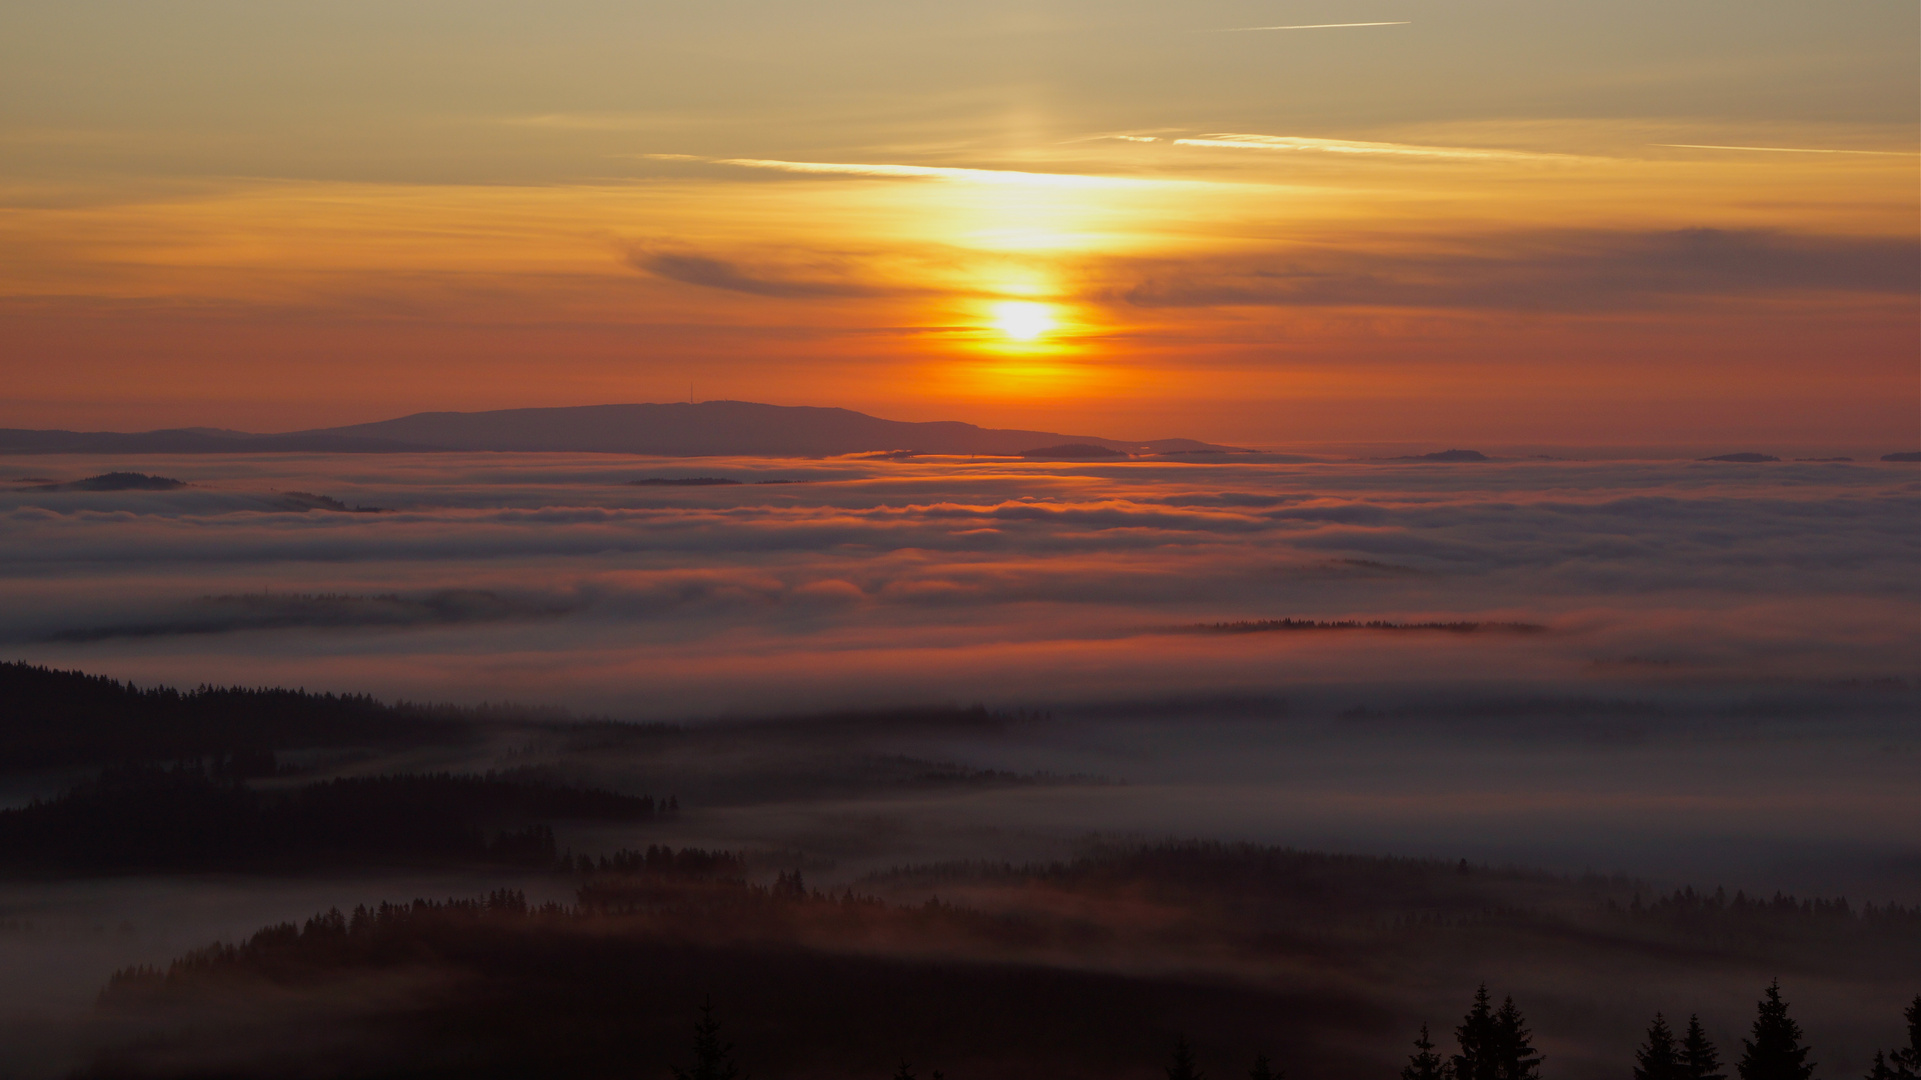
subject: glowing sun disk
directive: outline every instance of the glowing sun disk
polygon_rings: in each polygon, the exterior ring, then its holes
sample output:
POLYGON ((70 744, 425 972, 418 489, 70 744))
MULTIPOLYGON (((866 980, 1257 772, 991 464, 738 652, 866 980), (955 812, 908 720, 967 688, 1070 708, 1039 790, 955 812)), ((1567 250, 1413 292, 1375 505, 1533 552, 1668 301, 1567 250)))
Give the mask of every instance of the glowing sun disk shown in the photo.
POLYGON ((1020 341, 1033 341, 1054 328, 1055 320, 1051 306, 1043 303, 1028 301, 1002 301, 993 305, 992 311, 994 325, 1004 336, 1020 341))

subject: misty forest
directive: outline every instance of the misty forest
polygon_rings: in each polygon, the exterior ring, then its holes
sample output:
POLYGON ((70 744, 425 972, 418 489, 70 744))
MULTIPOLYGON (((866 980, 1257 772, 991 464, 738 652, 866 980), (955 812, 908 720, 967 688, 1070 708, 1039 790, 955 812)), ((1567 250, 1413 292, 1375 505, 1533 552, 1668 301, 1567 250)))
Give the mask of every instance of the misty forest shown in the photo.
MULTIPOLYGON (((1727 1080, 1911 1080, 1921 1062, 1921 907, 1820 895, 1748 894, 1702 883, 1670 888, 1620 874, 1558 873, 1489 862, 1332 853, 1246 842, 1092 834, 1048 858, 880 862, 903 848, 877 835, 866 853, 697 843, 703 816, 787 817, 909 798, 1126 787, 1118 777, 963 767, 930 751, 1010 742, 1063 721, 1050 713, 971 708, 850 712, 686 724, 628 724, 520 706, 455 707, 266 688, 145 689, 80 672, 0 664, 7 770, 43 788, 0 812, 0 873, 16 886, 83 895, 155 874, 208 883, 357 881, 360 892, 417 889, 283 919, 101 972, 83 1019, 54 1038, 10 1029, 9 1043, 77 1078, 246 1077, 1036 1077, 1402 1077, 1406 1080, 1727 1080)), ((15 947, 73 929, 12 913, 0 927, 15 947)))

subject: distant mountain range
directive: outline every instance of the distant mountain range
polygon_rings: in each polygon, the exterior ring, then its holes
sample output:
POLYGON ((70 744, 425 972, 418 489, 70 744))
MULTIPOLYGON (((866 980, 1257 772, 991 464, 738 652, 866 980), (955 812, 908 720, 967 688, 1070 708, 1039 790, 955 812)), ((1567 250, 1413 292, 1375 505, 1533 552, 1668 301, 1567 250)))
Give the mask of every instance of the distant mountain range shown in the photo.
POLYGON ((1183 438, 1139 442, 1039 431, 984 428, 961 422, 899 422, 838 408, 781 406, 732 401, 698 403, 640 404, 502 410, 470 413, 428 412, 372 423, 276 434, 260 434, 212 428, 185 428, 132 433, 0 429, 0 453, 160 453, 522 451, 608 452, 666 456, 749 455, 772 456, 818 456, 894 451, 942 454, 1013 456, 1068 444, 1132 454, 1225 453, 1237 449, 1183 438))

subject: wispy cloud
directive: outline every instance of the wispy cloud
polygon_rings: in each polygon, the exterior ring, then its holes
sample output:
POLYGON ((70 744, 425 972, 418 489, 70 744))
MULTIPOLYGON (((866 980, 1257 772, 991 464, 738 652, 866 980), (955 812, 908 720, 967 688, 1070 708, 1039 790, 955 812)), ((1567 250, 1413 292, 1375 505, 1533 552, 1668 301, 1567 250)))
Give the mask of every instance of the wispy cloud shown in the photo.
POLYGON ((1849 149, 1802 148, 1701 144, 1674 144, 1656 143, 1651 145, 1662 147, 1755 152, 1817 154, 1838 154, 1913 157, 1918 156, 1913 152, 1903 152, 1849 149))
POLYGON ((1805 292, 1911 295, 1918 284, 1913 240, 1777 234, 1754 231, 1691 229, 1665 232, 1573 231, 1465 238, 1451 251, 1391 254, 1336 248, 1295 250, 1286 256, 1151 266, 1116 293, 1119 300, 1137 307, 1277 306, 1360 306, 1598 311, 1643 308, 1686 297, 1805 292))
POLYGON ((1411 20, 1396 21, 1353 22, 1345 23, 1262 26, 1235 28, 1226 28, 1199 32, 1241 32, 1301 30, 1411 25, 1411 20))
POLYGON ((1011 170, 876 163, 803 162, 772 159, 726 158, 707 158, 678 154, 642 154, 652 160, 693 161, 725 166, 799 174, 911 180, 934 180, 969 183, 1080 188, 1109 187, 1137 187, 1179 182, 1157 181, 1066 173, 1052 173, 1011 170))
POLYGON ((854 297, 886 295, 903 291, 898 288, 873 285, 832 276, 799 277, 764 268, 748 268, 733 262, 693 253, 634 250, 628 253, 627 261, 635 268, 666 279, 704 287, 768 297, 793 298, 854 297))
POLYGON ((1516 151, 1452 147, 1237 133, 1211 133, 1189 138, 1172 139, 1176 145, 1252 150, 1472 160, 1510 160, 1555 159, 1566 156, 1516 151))

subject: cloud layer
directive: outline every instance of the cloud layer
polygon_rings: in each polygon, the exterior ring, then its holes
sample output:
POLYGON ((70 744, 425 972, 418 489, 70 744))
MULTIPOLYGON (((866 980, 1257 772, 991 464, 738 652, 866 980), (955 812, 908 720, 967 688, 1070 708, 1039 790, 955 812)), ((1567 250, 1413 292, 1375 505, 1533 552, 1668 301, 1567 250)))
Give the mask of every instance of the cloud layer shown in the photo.
MULTIPOLYGON (((431 697, 523 697, 639 716, 768 711, 880 702, 978 700, 1017 704, 1232 693, 1294 695, 1316 686, 1373 685, 1388 699, 1432 686, 1519 687, 1550 695, 1639 694, 1686 683, 1750 692, 1757 681, 1912 678, 1917 520, 1912 470, 1884 465, 1515 462, 1465 466, 1361 462, 1080 465, 931 461, 706 459, 698 472, 801 483, 638 489, 621 482, 688 466, 607 455, 429 455, 366 457, 292 456, 264 463, 182 458, 154 466, 196 486, 154 494, 15 491, 0 496, 1 638, 14 655, 165 681, 270 681, 431 697), (1192 623, 1281 618, 1544 623, 1544 635, 1181 635, 1169 630, 1192 623), (382 515, 278 512, 262 495, 295 487, 395 509, 382 515)), ((42 458, 41 472, 97 465, 42 458)))

